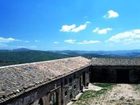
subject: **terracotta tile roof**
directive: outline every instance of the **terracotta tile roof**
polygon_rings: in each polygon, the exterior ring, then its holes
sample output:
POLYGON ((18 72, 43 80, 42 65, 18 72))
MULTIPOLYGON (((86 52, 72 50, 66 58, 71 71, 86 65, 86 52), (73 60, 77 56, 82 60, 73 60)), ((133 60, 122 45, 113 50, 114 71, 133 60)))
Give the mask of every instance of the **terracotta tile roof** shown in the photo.
POLYGON ((114 66, 112 65, 117 66, 140 66, 140 58, 92 58, 92 61, 91 62, 93 66, 97 65, 100 66, 104 66, 102 65, 108 66, 109 65, 114 66))
POLYGON ((14 96, 16 96, 15 94, 19 94, 29 89, 34 87, 39 86, 50 81, 52 81, 58 78, 58 77, 62 77, 72 72, 75 72, 76 70, 80 70, 81 68, 89 66, 90 62, 91 61, 83 57, 71 57, 73 58, 68 58, 56 60, 39 62, 30 63, 14 65, 8 66, 0 67, 0 103, 4 100, 6 100, 2 97, 11 97, 14 93, 14 96))

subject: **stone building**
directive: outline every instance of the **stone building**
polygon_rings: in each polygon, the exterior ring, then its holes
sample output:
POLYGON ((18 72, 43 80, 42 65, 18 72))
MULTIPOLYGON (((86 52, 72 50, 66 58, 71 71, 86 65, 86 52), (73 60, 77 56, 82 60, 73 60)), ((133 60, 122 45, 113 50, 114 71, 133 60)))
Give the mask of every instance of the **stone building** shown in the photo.
POLYGON ((22 64, 7 66, 0 67, 0 105, 66 105, 70 100, 74 100, 76 95, 84 90, 83 89, 83 88, 87 88, 90 81, 91 82, 124 82, 139 83, 140 79, 140 59, 130 59, 108 58, 94 58, 91 60, 87 59, 83 57, 73 57, 71 58, 67 58, 55 60, 39 62, 30 63, 22 64))
POLYGON ((88 85, 89 81, 89 70, 90 60, 87 59, 82 57, 74 57, 72 58, 68 58, 56 60, 39 62, 23 64, 15 65, 10 66, 0 67, 0 105, 66 105, 70 100, 74 99, 77 94, 82 91, 82 89, 88 85))
POLYGON ((91 62, 92 66, 91 75, 93 78, 89 78, 92 79, 89 81, 94 82, 103 82, 120 83, 140 83, 140 58, 92 58, 91 62))

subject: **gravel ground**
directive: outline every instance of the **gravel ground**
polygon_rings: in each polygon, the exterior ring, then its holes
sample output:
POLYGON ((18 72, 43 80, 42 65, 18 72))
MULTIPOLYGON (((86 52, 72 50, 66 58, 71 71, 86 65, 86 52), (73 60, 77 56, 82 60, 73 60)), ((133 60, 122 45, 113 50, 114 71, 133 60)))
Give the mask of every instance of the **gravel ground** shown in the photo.
POLYGON ((90 105, 140 105, 140 91, 136 90, 135 89, 133 85, 125 84, 118 84, 111 89, 113 90, 108 91, 106 94, 102 95, 96 99, 90 100, 90 105))
POLYGON ((101 94, 101 95, 97 97, 91 98, 88 99, 87 102, 84 103, 87 103, 82 105, 140 105, 140 90, 135 88, 139 85, 123 84, 118 84, 114 86, 113 87, 112 89, 107 91, 105 94, 101 94))

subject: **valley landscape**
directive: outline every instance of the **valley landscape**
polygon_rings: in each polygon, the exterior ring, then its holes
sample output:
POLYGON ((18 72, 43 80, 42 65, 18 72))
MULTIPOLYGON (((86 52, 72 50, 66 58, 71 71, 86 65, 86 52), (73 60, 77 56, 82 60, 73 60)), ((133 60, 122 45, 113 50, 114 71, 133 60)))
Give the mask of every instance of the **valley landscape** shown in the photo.
MULTIPOLYGON (((69 50, 59 51, 48 51, 32 50, 24 48, 19 48, 21 49, 5 50, 0 50, 0 66, 5 66, 17 64, 28 63, 35 62, 52 60, 66 58, 72 57, 81 56, 85 57, 89 59, 96 57, 97 58, 125 58, 134 58, 139 59, 140 57, 140 50, 114 51, 73 51, 69 50)), ((72 105, 140 105, 140 85, 138 84, 130 84, 106 83, 89 83, 93 85, 90 86, 90 84, 88 90, 85 90, 79 98, 78 100, 74 101, 72 101, 72 105)))
POLYGON ((5 50, 0 50, 0 66, 10 65, 17 64, 26 63, 42 61, 58 59, 69 57, 82 56, 90 59, 90 58, 94 57, 101 58, 106 58, 110 57, 112 58, 116 57, 121 58, 139 58, 140 56, 140 50, 129 50, 107 51, 77 51, 79 50, 75 51, 71 50, 55 51, 46 51, 36 50, 32 50, 24 48, 19 48, 21 49, 5 50))

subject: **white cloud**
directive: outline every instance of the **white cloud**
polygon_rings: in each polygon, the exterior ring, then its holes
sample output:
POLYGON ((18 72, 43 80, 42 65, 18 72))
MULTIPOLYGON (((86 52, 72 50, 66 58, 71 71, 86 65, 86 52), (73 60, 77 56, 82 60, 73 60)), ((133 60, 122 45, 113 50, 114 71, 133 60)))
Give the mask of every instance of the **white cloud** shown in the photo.
POLYGON ((74 44, 75 44, 76 40, 72 39, 67 39, 69 40, 64 40, 65 43, 74 44))
POLYGON ((63 25, 60 30, 62 32, 79 32, 86 29, 87 28, 87 24, 91 23, 88 21, 87 22, 78 26, 74 25, 76 24, 68 25, 63 25))
POLYGON ((122 32, 112 36, 112 37, 107 40, 107 41, 111 42, 120 43, 126 43, 124 44, 128 43, 126 44, 131 43, 135 43, 139 42, 140 44, 140 29, 133 29, 135 30, 125 31, 127 32, 122 32))
POLYGON ((63 25, 60 31, 63 32, 70 32, 77 26, 74 24, 70 25, 63 25))
POLYGON ((117 12, 113 10, 109 10, 105 16, 104 14, 104 18, 111 19, 111 18, 115 18, 119 17, 119 13, 117 13, 117 12))
POLYGON ((37 42, 41 42, 38 40, 34 40, 34 42, 39 43, 37 42))
POLYGON ((0 43, 7 43, 16 41, 16 39, 10 37, 8 38, 0 37, 0 43))
POLYGON ((72 29, 71 31, 74 32, 79 32, 86 29, 87 25, 88 24, 84 24, 82 25, 81 25, 72 29))
POLYGON ((60 44, 59 43, 58 41, 56 41, 52 43, 56 44, 60 44))
POLYGON ((83 44, 81 45, 91 44, 100 43, 100 41, 96 40, 89 40, 77 41, 73 39, 67 39, 69 40, 65 40, 64 42, 70 44, 83 44))
POLYGON ((93 31, 94 33, 101 34, 107 34, 108 32, 112 30, 112 28, 105 28, 101 29, 98 27, 96 27, 93 31))
POLYGON ((100 43, 100 41, 96 40, 84 40, 80 42, 77 43, 80 44, 91 44, 100 43))

